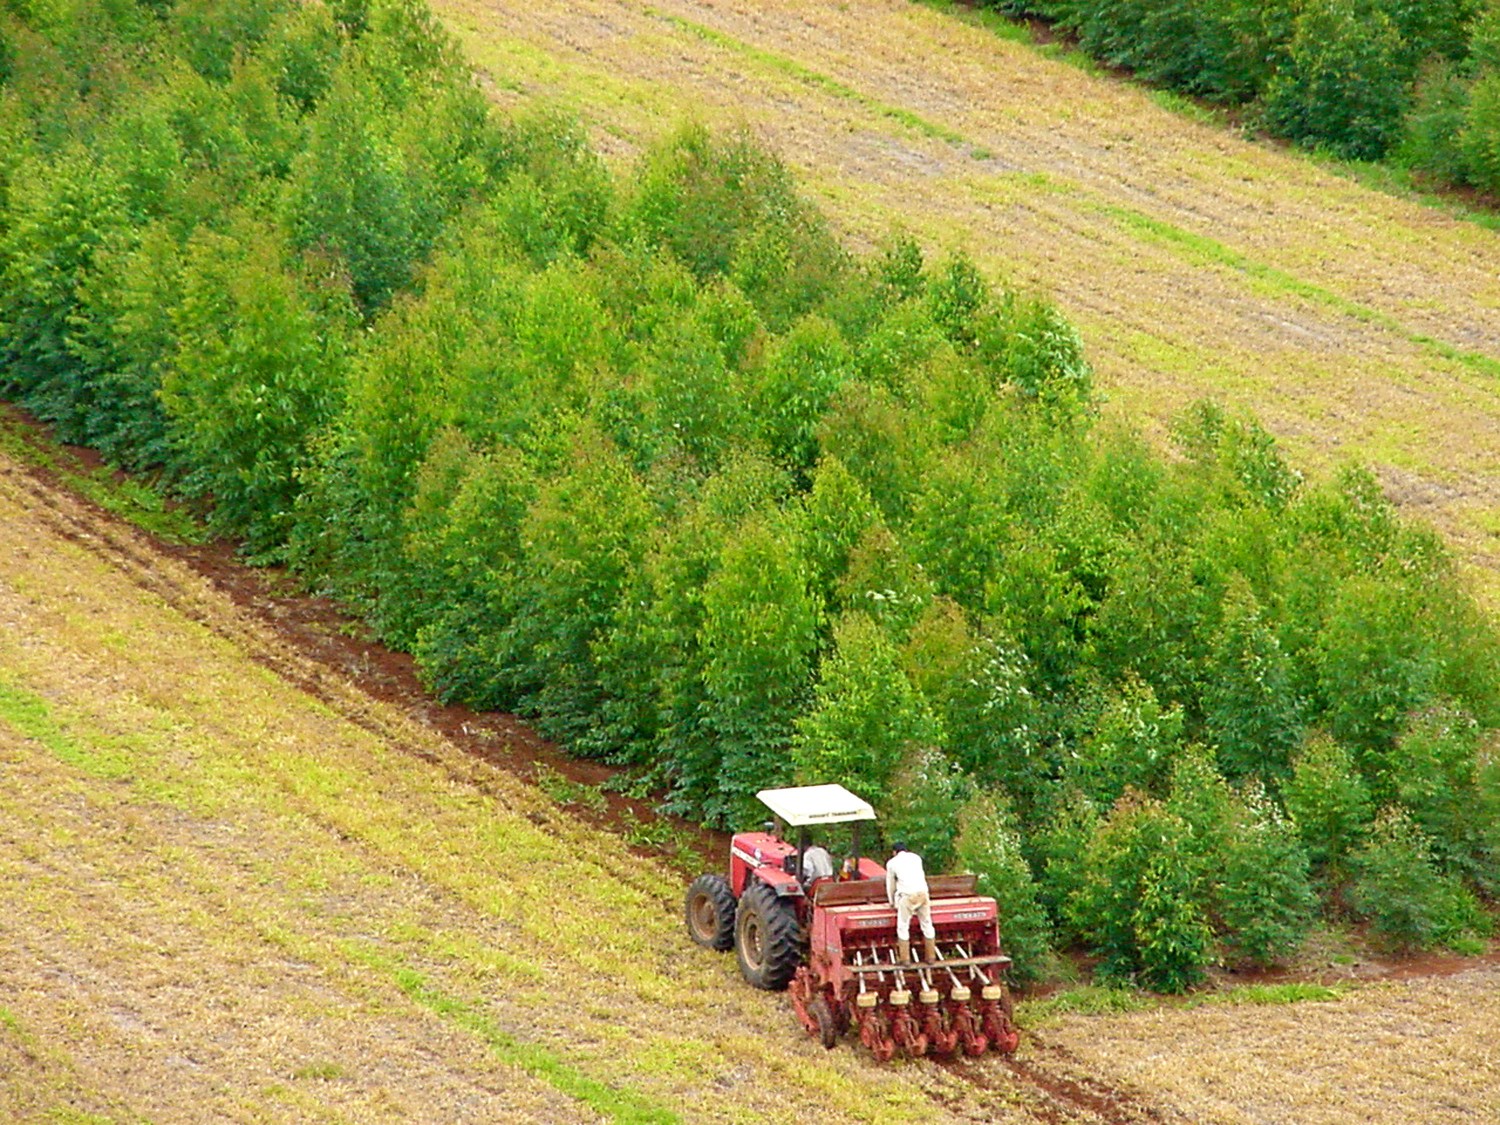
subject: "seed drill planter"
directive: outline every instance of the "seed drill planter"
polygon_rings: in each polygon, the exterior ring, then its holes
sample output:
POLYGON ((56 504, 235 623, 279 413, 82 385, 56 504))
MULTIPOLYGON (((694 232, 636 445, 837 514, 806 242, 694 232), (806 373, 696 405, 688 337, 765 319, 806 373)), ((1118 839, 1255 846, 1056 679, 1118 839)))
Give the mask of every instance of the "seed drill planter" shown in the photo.
POLYGON ((996 901, 976 894, 974 875, 928 877, 932 918, 936 932, 937 960, 905 964, 898 962, 895 909, 886 902, 884 867, 859 853, 859 825, 876 818, 871 806, 838 784, 761 791, 758 795, 778 820, 797 832, 796 843, 786 840, 773 821, 760 831, 735 834, 731 844, 730 875, 704 874, 695 879, 687 892, 685 910, 688 931, 697 944, 722 951, 735 948, 744 979, 759 989, 787 990, 800 1023, 827 1048, 852 1027, 877 1060, 887 1061, 899 1050, 912 1057, 928 1054, 1014 1052, 1018 1043, 1009 994, 1001 976, 1011 960, 1000 952, 996 901), (833 877, 804 879, 803 859, 814 826, 852 823, 853 842, 842 870, 833 877))

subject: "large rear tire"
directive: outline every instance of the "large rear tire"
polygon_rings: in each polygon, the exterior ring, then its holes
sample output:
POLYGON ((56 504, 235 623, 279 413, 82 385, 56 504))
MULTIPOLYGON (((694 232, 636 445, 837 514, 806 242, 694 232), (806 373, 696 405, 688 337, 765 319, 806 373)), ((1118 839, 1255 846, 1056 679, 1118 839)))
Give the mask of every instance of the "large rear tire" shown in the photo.
POLYGON ((697 945, 722 952, 730 950, 735 943, 736 902, 727 880, 720 874, 702 874, 689 887, 685 901, 685 920, 689 934, 697 945))
POLYGON ((742 975, 753 986, 768 990, 782 990, 786 988, 801 961, 802 935, 793 904, 779 898, 770 886, 756 882, 744 891, 738 907, 735 930, 735 943, 742 975))

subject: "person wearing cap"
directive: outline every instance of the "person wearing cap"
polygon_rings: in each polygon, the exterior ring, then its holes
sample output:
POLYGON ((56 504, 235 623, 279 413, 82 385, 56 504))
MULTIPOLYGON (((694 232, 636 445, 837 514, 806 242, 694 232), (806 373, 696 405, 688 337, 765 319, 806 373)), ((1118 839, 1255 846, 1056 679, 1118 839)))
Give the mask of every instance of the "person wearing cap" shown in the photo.
POLYGON ((935 930, 931 915, 929 892, 921 856, 908 850, 904 841, 898 840, 892 844, 892 855, 886 865, 886 899, 897 911, 897 936, 900 962, 904 964, 911 964, 910 945, 910 926, 912 915, 917 916, 923 936, 925 959, 929 962, 936 962, 935 930))

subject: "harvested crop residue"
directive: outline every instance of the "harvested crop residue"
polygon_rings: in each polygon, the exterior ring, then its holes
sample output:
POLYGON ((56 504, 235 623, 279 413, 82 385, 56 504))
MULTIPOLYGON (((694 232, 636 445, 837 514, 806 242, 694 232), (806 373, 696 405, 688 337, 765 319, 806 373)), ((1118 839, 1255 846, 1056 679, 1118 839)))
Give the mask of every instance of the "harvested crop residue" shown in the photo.
POLYGON ((1368 984, 1331 1002, 1161 1009, 1112 1017, 1067 1017, 1039 1033, 1092 1072, 1110 1074, 1113 1080, 1153 1091, 1155 1102, 1199 1123, 1295 1122, 1299 1125, 1338 1125, 1375 1122, 1435 1125, 1500 1121, 1500 1053, 1494 1030, 1500 1026, 1500 969, 1491 964, 1452 975, 1368 984))

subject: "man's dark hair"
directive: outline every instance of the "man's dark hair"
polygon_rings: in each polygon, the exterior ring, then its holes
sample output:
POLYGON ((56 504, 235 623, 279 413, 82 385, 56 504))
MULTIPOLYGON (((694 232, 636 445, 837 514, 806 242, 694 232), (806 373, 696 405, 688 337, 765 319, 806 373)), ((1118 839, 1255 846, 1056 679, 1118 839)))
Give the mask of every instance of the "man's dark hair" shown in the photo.
POLYGON ((899 839, 892 842, 892 849, 893 853, 899 853, 907 850, 907 846, 904 840, 899 839))

